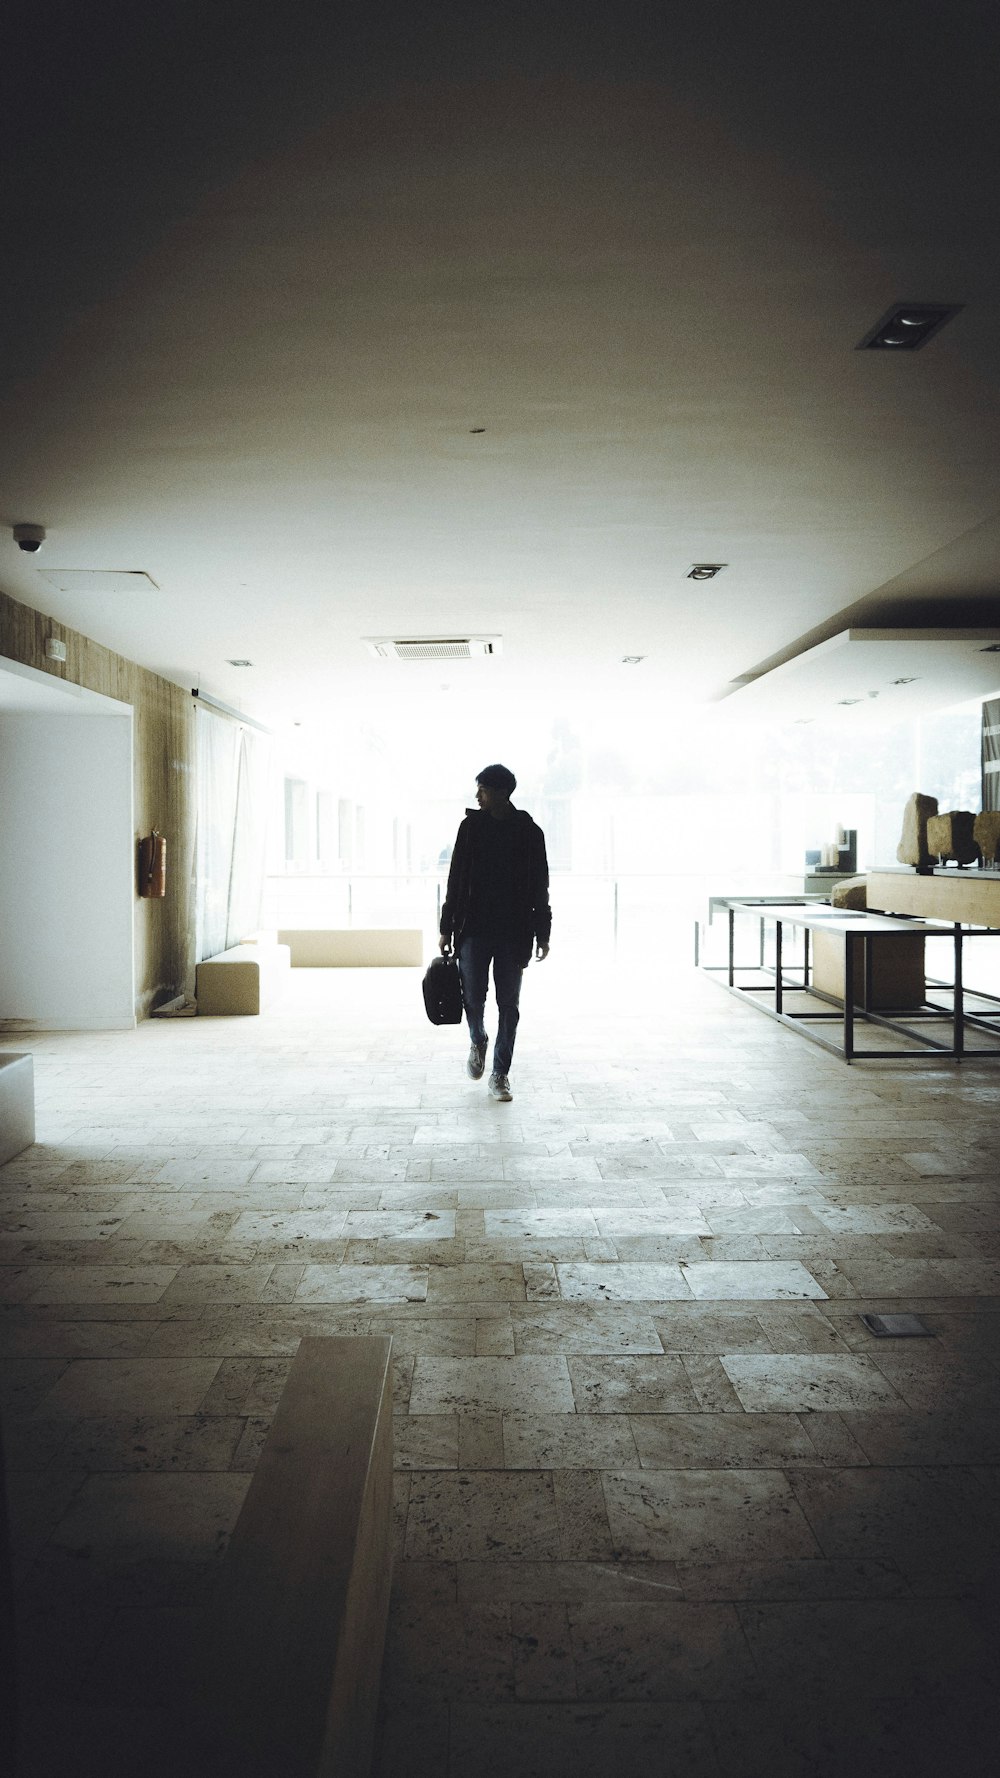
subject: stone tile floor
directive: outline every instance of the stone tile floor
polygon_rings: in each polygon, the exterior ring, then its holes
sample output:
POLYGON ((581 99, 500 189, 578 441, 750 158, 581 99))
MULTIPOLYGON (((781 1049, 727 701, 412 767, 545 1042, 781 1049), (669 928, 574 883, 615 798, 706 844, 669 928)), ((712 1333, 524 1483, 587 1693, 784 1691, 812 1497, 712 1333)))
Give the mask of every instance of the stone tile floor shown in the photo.
POLYGON ((129 1034, 54 1034, 35 1038, 39 1145, 0 1171, 0 1364, 17 1567, 18 1626, 26 1702, 27 1778, 110 1769, 144 1714, 168 1709, 185 1641, 239 1508, 300 1336, 391 1331, 395 1341, 398 1548, 382 1696, 378 1778, 594 1775, 616 1765, 641 1778, 838 1778, 858 1763, 886 1778, 992 1766, 1000 1440, 1000 1172, 996 1164, 1000 1064, 879 1063, 850 1068, 675 965, 651 1014, 648 978, 581 974, 556 955, 527 978, 511 1105, 497 1105, 464 1075, 464 1036, 424 1023, 415 972, 296 972, 284 1005, 262 1019, 152 1022, 129 1034), (858 1319, 865 1309, 918 1311, 934 1333, 928 1341, 874 1341, 858 1319))

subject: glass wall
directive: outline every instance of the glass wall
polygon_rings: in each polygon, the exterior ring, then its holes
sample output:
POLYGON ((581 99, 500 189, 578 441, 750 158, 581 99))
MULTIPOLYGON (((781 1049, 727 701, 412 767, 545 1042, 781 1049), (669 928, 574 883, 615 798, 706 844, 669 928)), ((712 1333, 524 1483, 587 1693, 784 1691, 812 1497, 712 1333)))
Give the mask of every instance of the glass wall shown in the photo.
POLYGON ((739 726, 727 705, 668 714, 619 708, 557 713, 451 704, 447 709, 413 705, 366 713, 320 738, 296 733, 279 764, 273 791, 286 854, 273 847, 264 918, 269 925, 420 925, 432 940, 457 825, 474 798, 476 771, 499 757, 519 775, 514 802, 530 811, 545 830, 561 939, 580 953, 596 943, 626 949, 652 943, 690 948, 692 923, 713 893, 801 893, 807 853, 832 842, 839 827, 858 832, 858 868, 894 863, 904 804, 914 789, 936 796, 942 809, 980 807, 980 706, 974 704, 898 728, 858 733, 811 723, 769 730, 739 726))

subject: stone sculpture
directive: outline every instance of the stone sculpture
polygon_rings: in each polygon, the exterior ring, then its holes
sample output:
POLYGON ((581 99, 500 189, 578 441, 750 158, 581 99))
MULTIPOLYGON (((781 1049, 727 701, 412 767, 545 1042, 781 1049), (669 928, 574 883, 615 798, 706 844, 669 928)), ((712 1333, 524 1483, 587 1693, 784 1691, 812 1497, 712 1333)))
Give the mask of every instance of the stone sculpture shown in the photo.
POLYGON ((930 854, 927 842, 927 821, 937 814, 938 806, 936 798, 920 793, 913 793, 905 805, 902 832, 896 855, 899 862, 926 869, 930 862, 930 854))
POLYGON ((953 858, 961 866, 975 862, 978 857, 978 850, 974 836, 974 815, 967 811, 951 811, 943 814, 931 815, 927 821, 926 842, 929 853, 942 863, 953 858))
POLYGON ((833 886, 830 898, 833 907, 854 910, 865 910, 867 906, 867 877, 857 876, 842 881, 833 886))
POLYGON ((996 864, 1000 850, 1000 811, 985 811, 975 816, 973 831, 981 856, 981 860, 984 865, 996 864))

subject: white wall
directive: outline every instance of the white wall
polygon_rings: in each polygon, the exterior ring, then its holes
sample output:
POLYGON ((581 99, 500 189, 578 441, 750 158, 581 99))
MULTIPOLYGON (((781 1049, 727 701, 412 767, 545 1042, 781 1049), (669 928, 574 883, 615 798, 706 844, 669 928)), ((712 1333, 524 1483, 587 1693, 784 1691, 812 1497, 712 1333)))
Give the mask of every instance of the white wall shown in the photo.
POLYGON ((133 911, 135 874, 132 805, 132 715, 27 714, 0 711, 0 1017, 55 1029, 131 1028, 134 1023, 133 911))

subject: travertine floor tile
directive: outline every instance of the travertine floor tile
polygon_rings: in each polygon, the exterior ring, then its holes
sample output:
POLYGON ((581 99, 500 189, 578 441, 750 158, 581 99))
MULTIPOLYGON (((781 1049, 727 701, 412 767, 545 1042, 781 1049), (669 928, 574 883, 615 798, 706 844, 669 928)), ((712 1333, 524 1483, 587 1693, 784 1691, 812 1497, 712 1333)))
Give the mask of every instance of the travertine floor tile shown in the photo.
POLYGON ((194 1561, 218 1558, 237 1517, 250 1479, 242 1475, 176 1474, 130 1474, 122 1475, 94 1475, 87 1479, 53 1532, 52 1543, 73 1553, 91 1549, 119 1563, 140 1556, 194 1561))
POLYGON ((742 1264, 738 1262, 708 1262, 699 1266, 685 1266, 682 1273, 693 1295, 700 1300, 734 1299, 749 1300, 821 1299, 827 1294, 805 1267, 798 1263, 763 1262, 742 1264))
POLYGON ((809 1434, 793 1414, 675 1413, 633 1415, 630 1424, 642 1467, 659 1470, 733 1468, 776 1469, 817 1465, 821 1459, 809 1434))
POLYGON ((411 1476, 404 1551, 406 1559, 471 1560, 537 1560, 550 1556, 558 1546, 558 1525, 551 1476, 513 1472, 465 1472, 432 1474, 417 1472, 411 1476))
POLYGON ((963 1690, 979 1669, 984 1679, 988 1657, 972 1615, 956 1602, 893 1599, 739 1605, 738 1612, 758 1671, 769 1690, 791 1682, 796 1689, 831 1693, 841 1697, 917 1697, 930 1691, 946 1700, 957 1686, 963 1690))
POLYGON ((405 1265, 345 1265, 336 1266, 308 1265, 294 1299, 300 1303, 320 1302, 354 1304, 424 1301, 427 1291, 427 1269, 405 1265))
POLYGON ((479 1709, 473 1704, 456 1705, 451 1720, 451 1777, 474 1770, 483 1778, 507 1778, 516 1771, 520 1778, 605 1778, 615 1768, 652 1775, 663 1773, 664 1748, 684 1778, 718 1778, 718 1768, 700 1703, 562 1703, 517 1702, 502 1708, 479 1709))
POLYGON ((591 1354, 660 1353, 662 1348, 650 1314, 618 1307, 574 1304, 559 1308, 531 1304, 521 1308, 514 1304, 511 1314, 516 1350, 520 1353, 586 1353, 591 1354))
POLYGON ((94 1416, 151 1413, 173 1415, 197 1412, 220 1366, 213 1358, 132 1358, 108 1360, 77 1360, 68 1366, 39 1403, 39 1412, 46 1416, 66 1416, 79 1419, 94 1416))
POLYGON ((635 1443, 627 1420, 619 1416, 596 1417, 585 1414, 562 1414, 541 1418, 503 1417, 503 1444, 505 1464, 508 1469, 615 1469, 636 1464, 638 1460, 635 1443))
POLYGON ((567 1607, 578 1694, 582 1698, 666 1700, 689 1698, 716 1698, 740 1696, 758 1689, 758 1678, 734 1605, 645 1601, 641 1603, 577 1603, 567 1607))
POLYGON ((674 1299, 689 1300, 692 1293, 679 1266, 663 1264, 637 1265, 607 1263, 599 1265, 579 1264, 562 1264, 557 1266, 561 1296, 568 1302, 641 1302, 658 1303, 674 1299))
POLYGON ((697 1399, 686 1371, 678 1358, 654 1356, 570 1358, 569 1370, 578 1410, 581 1414, 652 1414, 681 1412, 697 1408, 697 1399))
MULTIPOLYGON (((558 948, 526 998, 508 1107, 466 1079, 464 1036, 413 1021, 414 972, 296 972, 283 1004, 259 1020, 160 1022, 129 1033, 33 1034, 41 1143, 0 1171, 0 1368, 19 1583, 18 1608, 49 1715, 74 1703, 75 1770, 103 1736, 140 1732, 127 1689, 142 1686, 143 1627, 180 1625, 205 1595, 301 1337, 389 1332, 394 1341, 397 1560, 379 1778, 595 1775, 619 1767, 646 1778, 837 1778, 876 1761, 882 1778, 990 1769, 974 1725, 987 1697, 967 1629, 982 1630, 1000 1549, 995 1467, 1000 1451, 1000 1188, 992 1165, 1000 1076, 994 1065, 845 1068, 682 968, 670 971, 671 999, 649 1019, 647 982, 562 965, 558 948), (859 1310, 921 1312, 932 1340, 874 1341, 859 1310), (956 1658, 939 1663, 953 1697, 934 1692, 932 1627, 937 1606, 956 1658), (912 1648, 892 1654, 914 1608, 912 1648)), ((145 1668, 152 1693, 169 1671, 145 1668)))
POLYGON ((24 1274, 25 1296, 37 1304, 62 1303, 157 1304, 176 1275, 177 1268, 168 1266, 121 1266, 110 1263, 102 1266, 91 1265, 35 1266, 27 1268, 24 1274))
POLYGON ((776 1471, 659 1471, 645 1470, 638 1473, 609 1474, 603 1483, 615 1548, 626 1557, 646 1557, 670 1561, 717 1561, 736 1557, 752 1560, 819 1553, 816 1541, 782 1474, 776 1471))
POLYGON ((566 1360, 553 1356, 524 1356, 457 1359, 417 1357, 410 1395, 410 1414, 439 1413, 457 1410, 477 1412, 504 1412, 514 1414, 575 1413, 575 1405, 566 1360))
POLYGON ((831 1411, 842 1409, 891 1408, 902 1405, 902 1400, 871 1359, 837 1354, 786 1354, 769 1356, 753 1355, 724 1355, 720 1360, 744 1407, 749 1413, 831 1411))
POLYGON ((457 1469, 459 1465, 459 1422, 456 1414, 424 1415, 397 1414, 394 1418, 393 1435, 394 1462, 397 1468, 413 1470, 457 1469))

